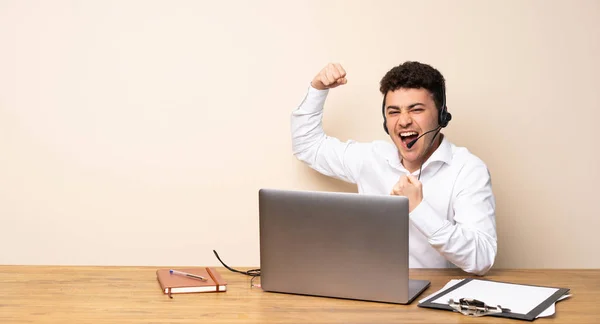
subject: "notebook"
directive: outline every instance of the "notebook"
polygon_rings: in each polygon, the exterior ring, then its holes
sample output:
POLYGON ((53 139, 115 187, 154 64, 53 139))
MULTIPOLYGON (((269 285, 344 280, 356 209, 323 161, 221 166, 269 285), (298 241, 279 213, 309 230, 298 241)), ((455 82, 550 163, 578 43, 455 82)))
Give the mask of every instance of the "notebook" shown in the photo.
POLYGON ((206 281, 203 281, 176 274, 170 273, 170 269, 160 269, 156 271, 157 279, 164 294, 168 294, 171 298, 171 294, 184 293, 215 292, 225 292, 227 289, 227 283, 215 269, 210 267, 205 267, 203 268, 181 268, 173 269, 179 271, 188 273, 206 278, 206 281))

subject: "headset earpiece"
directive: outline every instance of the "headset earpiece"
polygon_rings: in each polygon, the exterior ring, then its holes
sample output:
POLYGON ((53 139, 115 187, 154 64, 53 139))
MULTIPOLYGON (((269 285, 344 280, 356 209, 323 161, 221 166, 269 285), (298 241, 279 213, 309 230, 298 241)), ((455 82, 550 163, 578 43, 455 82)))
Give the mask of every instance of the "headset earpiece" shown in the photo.
POLYGON ((446 127, 452 118, 452 115, 447 111, 447 107, 445 105, 441 110, 439 114, 439 118, 438 122, 440 127, 442 128, 446 127))
POLYGON ((438 117, 438 124, 440 128, 442 128, 446 127, 452 118, 452 116, 448 111, 446 104, 446 94, 445 85, 443 85, 442 88, 442 97, 443 95, 442 102, 442 106, 439 112, 438 117))

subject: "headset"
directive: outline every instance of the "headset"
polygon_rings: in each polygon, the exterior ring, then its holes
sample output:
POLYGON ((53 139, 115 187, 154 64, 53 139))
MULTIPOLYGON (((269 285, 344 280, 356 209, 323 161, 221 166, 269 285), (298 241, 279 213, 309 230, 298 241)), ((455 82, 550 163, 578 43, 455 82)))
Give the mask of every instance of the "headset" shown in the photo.
MULTIPOLYGON (((442 87, 442 95, 443 97, 442 106, 439 110, 438 119, 438 128, 434 130, 425 133, 420 136, 433 131, 446 127, 452 118, 452 115, 448 111, 446 104, 445 84, 442 87)), ((387 121, 385 113, 385 107, 387 92, 384 96, 382 104, 382 112, 384 120, 383 123, 383 127, 386 133, 389 135, 389 131, 386 124, 387 121)), ((413 141, 417 142, 418 138, 413 141)))

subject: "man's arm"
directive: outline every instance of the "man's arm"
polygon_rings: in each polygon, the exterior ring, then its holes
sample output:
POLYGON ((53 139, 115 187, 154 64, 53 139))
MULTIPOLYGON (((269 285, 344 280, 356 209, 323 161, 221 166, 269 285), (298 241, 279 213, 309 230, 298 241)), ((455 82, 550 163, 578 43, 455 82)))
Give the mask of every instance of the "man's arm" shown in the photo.
POLYGON ((420 202, 409 215, 413 224, 427 237, 430 244, 449 261, 467 272, 479 275, 483 275, 491 268, 494 263, 497 251, 497 240, 495 218, 495 199, 492 191, 490 174, 484 163, 478 159, 469 162, 463 168, 454 189, 456 193, 451 207, 454 213, 454 224, 444 218, 432 217, 436 211, 428 204, 426 199, 420 202))
POLYGON ((300 160, 306 163, 312 168, 325 175, 337 178, 355 184, 361 167, 366 145, 350 141, 343 143, 338 139, 326 135, 322 127, 323 108, 327 96, 330 89, 346 83, 346 73, 339 64, 329 64, 314 78, 306 96, 298 108, 291 114, 291 129, 293 153, 300 160))

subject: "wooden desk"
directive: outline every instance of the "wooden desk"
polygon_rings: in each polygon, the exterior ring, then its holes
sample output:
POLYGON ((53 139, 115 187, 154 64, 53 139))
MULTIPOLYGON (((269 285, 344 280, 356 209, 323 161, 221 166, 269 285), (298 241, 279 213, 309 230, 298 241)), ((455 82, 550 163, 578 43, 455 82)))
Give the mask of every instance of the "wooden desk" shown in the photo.
MULTIPOLYGON (((518 323, 522 321, 488 317, 470 318, 460 314, 447 311, 418 308, 416 302, 406 306, 379 303, 263 292, 260 288, 251 288, 249 277, 218 268, 229 284, 227 293, 176 294, 172 300, 161 293, 155 274, 156 267, 70 267, 48 266, 0 266, 0 323, 6 324, 13 323, 518 323)), ((570 288, 573 295, 570 299, 557 303, 555 317, 539 318, 534 322, 547 323, 600 323, 600 270, 493 270, 484 278, 521 283, 556 286, 570 288)), ((411 270, 411 278, 431 280, 431 286, 420 298, 440 288, 451 279, 468 277, 458 269, 431 270, 427 269, 411 270)))

